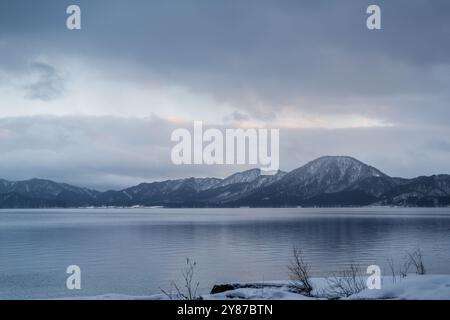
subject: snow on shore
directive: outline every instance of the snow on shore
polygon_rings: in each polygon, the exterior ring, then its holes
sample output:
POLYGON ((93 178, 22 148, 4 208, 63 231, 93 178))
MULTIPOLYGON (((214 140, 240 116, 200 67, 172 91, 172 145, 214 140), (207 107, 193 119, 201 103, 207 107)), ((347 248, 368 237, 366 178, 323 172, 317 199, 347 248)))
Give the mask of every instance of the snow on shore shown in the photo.
MULTIPOLYGON (((396 299, 419 300, 450 300, 450 275, 409 275, 405 278, 396 278, 395 283, 391 277, 383 277, 382 282, 382 288, 370 290, 366 289, 345 299, 355 300, 368 299, 396 299)), ((213 294, 206 294, 201 296, 202 299, 209 300, 224 300, 233 299, 256 300, 299 300, 326 299, 322 294, 327 288, 328 284, 325 278, 312 278, 311 281, 314 287, 313 295, 317 297, 307 297, 298 293, 294 293, 289 290, 289 281, 272 281, 261 283, 246 284, 252 287, 245 287, 213 294)), ((103 295, 86 297, 73 297, 67 299, 94 300, 163 300, 168 298, 163 294, 158 294, 146 296, 133 296, 118 294, 107 294, 103 295)))
POLYGON ((408 275, 408 277, 401 279, 397 279, 396 283, 392 283, 392 278, 384 282, 381 290, 369 290, 367 289, 350 297, 350 299, 395 299, 418 300, 450 300, 450 275, 408 275))
MULTIPOLYGON (((411 275, 404 278, 396 278, 394 282, 392 277, 383 277, 381 289, 366 289, 347 298, 342 297, 341 299, 359 300, 364 299, 396 299, 419 300, 450 300, 450 275, 411 275)), ((289 291, 289 281, 270 282, 266 282, 264 288, 241 288, 216 294, 205 295, 201 298, 208 299, 277 299, 296 300, 319 299, 326 299, 322 293, 327 290, 328 283, 325 278, 312 278, 311 281, 315 289, 312 293, 313 297, 309 297, 289 291), (270 286, 274 284, 282 284, 282 286, 270 286)))

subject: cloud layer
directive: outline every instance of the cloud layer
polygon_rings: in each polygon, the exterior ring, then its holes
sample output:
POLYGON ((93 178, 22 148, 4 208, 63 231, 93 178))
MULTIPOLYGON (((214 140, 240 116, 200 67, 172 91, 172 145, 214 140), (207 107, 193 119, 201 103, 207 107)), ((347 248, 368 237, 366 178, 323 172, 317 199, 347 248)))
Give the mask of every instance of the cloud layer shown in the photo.
POLYGON ((393 175, 410 176, 450 171, 450 139, 448 124, 450 115, 450 3, 444 0, 424 1, 377 1, 382 11, 382 30, 370 31, 365 27, 366 9, 371 1, 256 1, 133 1, 76 1, 82 9, 82 31, 68 31, 65 27, 67 1, 40 1, 38 6, 20 0, 0 2, 0 175, 14 180, 39 176, 102 188, 122 186, 141 181, 179 176, 223 175, 240 168, 192 167, 175 167, 170 164, 170 132, 174 127, 187 126, 194 120, 202 120, 209 125, 234 127, 267 126, 281 128, 281 165, 287 171, 323 154, 343 154, 355 156, 393 175))

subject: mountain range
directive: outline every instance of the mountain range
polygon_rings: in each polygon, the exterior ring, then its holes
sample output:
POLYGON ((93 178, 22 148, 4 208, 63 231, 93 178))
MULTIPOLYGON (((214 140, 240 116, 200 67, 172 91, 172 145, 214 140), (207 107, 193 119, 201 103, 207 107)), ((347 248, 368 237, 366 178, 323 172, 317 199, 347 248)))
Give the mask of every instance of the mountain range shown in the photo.
POLYGON ((290 172, 279 171, 273 175, 262 175, 258 168, 236 173, 223 179, 215 178, 190 178, 144 183, 121 190, 99 191, 41 179, 34 179, 23 181, 9 181, 0 179, 0 208, 19 208, 94 207, 112 206, 121 207, 144 206, 187 207, 273 207, 312 206, 331 207, 376 205, 419 206, 433 207, 450 205, 450 176, 445 174, 419 177, 410 179, 391 177, 377 169, 351 157, 345 156, 325 156, 314 160, 290 172))

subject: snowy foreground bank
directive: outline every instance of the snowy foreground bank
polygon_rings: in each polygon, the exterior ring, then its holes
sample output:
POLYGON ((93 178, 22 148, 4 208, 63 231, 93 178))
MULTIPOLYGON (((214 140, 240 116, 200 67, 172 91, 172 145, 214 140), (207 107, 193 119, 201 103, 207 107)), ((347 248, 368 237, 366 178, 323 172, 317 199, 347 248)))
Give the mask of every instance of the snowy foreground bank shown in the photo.
MULTIPOLYGON (((358 300, 359 299, 397 299, 420 300, 450 300, 450 275, 408 275, 406 278, 398 279, 394 282, 392 277, 383 277, 382 282, 382 288, 370 290, 366 289, 358 293, 342 299, 358 300)), ((329 284, 325 278, 312 278, 311 281, 315 288, 312 293, 313 297, 309 297, 296 293, 292 292, 289 281, 271 281, 262 283, 223 285, 224 289, 234 287, 235 289, 227 290, 219 293, 202 295, 201 298, 207 300, 225 300, 232 299, 259 300, 263 299, 276 300, 297 300, 328 299, 323 296, 329 284)), ((160 300, 169 299, 165 294, 159 294, 148 296, 132 296, 116 294, 107 294, 105 295, 76 298, 86 300, 160 300)))

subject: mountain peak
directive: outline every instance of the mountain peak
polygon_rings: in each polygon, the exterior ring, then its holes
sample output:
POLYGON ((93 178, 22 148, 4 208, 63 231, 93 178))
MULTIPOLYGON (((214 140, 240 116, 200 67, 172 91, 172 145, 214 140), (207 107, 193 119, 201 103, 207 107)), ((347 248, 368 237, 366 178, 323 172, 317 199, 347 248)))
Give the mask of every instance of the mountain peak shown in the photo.
POLYGON ((348 156, 324 156, 316 159, 308 163, 302 168, 306 168, 307 171, 312 174, 316 174, 318 171, 322 171, 339 170, 340 175, 344 175, 350 171, 351 174, 361 176, 364 178, 368 176, 374 176, 378 177, 386 175, 377 169, 358 160, 352 157, 348 156))
POLYGON ((219 185, 221 186, 225 186, 230 184, 239 183, 249 183, 257 179, 261 174, 261 170, 257 168, 253 168, 255 169, 245 170, 247 171, 238 172, 227 177, 221 181, 219 185))
POLYGON ((308 195, 313 195, 319 192, 338 192, 347 188, 357 182, 370 177, 387 177, 385 174, 375 168, 364 163, 354 158, 347 156, 324 156, 314 160, 299 168, 292 171, 285 177, 284 181, 299 192, 308 195))
POLYGON ((338 155, 335 156, 331 155, 325 155, 327 156, 322 156, 311 161, 308 163, 334 163, 332 162, 339 163, 345 163, 349 164, 354 163, 365 164, 359 160, 355 158, 350 156, 338 155))

